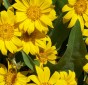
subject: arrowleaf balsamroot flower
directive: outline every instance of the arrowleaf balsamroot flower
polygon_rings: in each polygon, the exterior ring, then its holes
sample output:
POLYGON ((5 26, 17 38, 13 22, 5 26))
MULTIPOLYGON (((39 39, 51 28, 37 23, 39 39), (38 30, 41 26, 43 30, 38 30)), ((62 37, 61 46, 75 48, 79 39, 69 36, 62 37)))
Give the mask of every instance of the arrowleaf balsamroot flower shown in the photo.
POLYGON ((67 12, 65 16, 63 18, 63 22, 65 23, 69 21, 70 21, 69 26, 68 24, 68 28, 70 28, 74 26, 77 20, 78 19, 80 23, 81 29, 83 31, 85 23, 85 21, 88 21, 88 0, 68 0, 68 4, 67 4, 62 8, 62 12, 67 12))
POLYGON ((14 0, 17 2, 12 6, 17 9, 16 14, 17 18, 17 22, 21 23, 19 25, 20 30, 22 30, 26 31, 30 34, 31 33, 35 30, 35 28, 42 32, 42 31, 47 32, 48 31, 48 27, 49 25, 52 29, 53 27, 52 21, 55 19, 56 19, 56 11, 55 13, 54 8, 52 4, 52 0, 14 0))
POLYGON ((16 36, 21 36, 21 34, 18 30, 18 29, 15 28, 15 17, 13 12, 9 10, 7 12, 5 11, 1 11, 0 16, 0 49, 2 53, 2 54, 7 55, 7 52, 8 50, 12 53, 16 52, 18 49, 18 48, 22 46, 21 40, 16 36))

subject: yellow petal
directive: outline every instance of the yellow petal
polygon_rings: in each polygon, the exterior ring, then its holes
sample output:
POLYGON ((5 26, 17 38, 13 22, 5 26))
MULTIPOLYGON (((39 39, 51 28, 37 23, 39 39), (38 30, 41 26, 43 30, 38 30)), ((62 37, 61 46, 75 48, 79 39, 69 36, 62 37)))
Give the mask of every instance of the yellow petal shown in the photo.
POLYGON ((39 53, 39 49, 38 46, 37 46, 31 42, 29 42, 30 44, 30 49, 33 49, 29 51, 31 52, 30 53, 33 55, 36 55, 34 54, 39 53))
POLYGON ((27 17, 26 13, 22 12, 16 12, 16 16, 17 22, 19 22, 23 21, 27 19, 27 17))
POLYGON ((44 0, 35 0, 35 4, 38 6, 41 6, 44 2, 44 0))
POLYGON ((1 47, 1 51, 3 55, 7 55, 7 50, 5 46, 5 42, 1 41, 3 42, 0 41, 0 43, 2 46, 1 47))
POLYGON ((54 9, 52 9, 49 14, 49 19, 50 17, 51 21, 55 20, 57 18, 56 13, 54 9))
POLYGON ((20 39, 16 37, 14 37, 13 36, 12 41, 15 45, 19 47, 22 46, 22 43, 20 39))
POLYGON ((70 19, 69 20, 73 17, 74 13, 74 10, 72 10, 68 12, 63 18, 64 19, 68 19, 66 20, 70 19))
POLYGON ((44 82, 44 73, 43 69, 37 66, 36 65, 36 70, 38 77, 38 78, 41 83, 44 82))
POLYGON ((42 48, 46 48, 46 44, 42 41, 40 40, 36 40, 35 45, 36 45, 42 48))
POLYGON ((14 4, 13 3, 13 7, 21 11, 26 11, 28 9, 23 5, 25 4, 21 4, 23 3, 18 0, 15 0, 18 2, 14 4))
POLYGON ((27 0, 22 0, 23 4, 27 7, 29 7, 29 1, 27 0))
POLYGON ((88 46, 88 38, 86 38, 85 42, 88 46))
POLYGON ((73 6, 76 2, 78 0, 68 0, 68 3, 73 6))
POLYGON ((22 31, 24 27, 25 21, 21 22, 19 25, 19 29, 22 31))
POLYGON ((14 12, 10 11, 12 10, 7 10, 8 16, 11 22, 11 24, 13 24, 14 26, 15 18, 14 12))
POLYGON ((49 8, 52 4, 52 0, 45 0, 43 4, 42 4, 40 8, 41 8, 41 10, 49 8))
POLYGON ((88 53, 85 57, 88 61, 88 53))
POLYGON ((44 82, 48 82, 48 81, 50 77, 50 71, 48 67, 44 67, 44 79, 45 77, 44 82))
POLYGON ((6 48, 12 53, 13 53, 12 45, 11 45, 10 41, 5 41, 6 48))
POLYGON ((6 44, 6 48, 12 53, 13 53, 13 51, 9 42, 7 41, 4 43, 6 44))
POLYGON ((87 72, 88 72, 88 62, 83 68, 84 71, 87 72))
POLYGON ((82 33, 83 33, 83 36, 88 36, 88 29, 84 29, 82 33))
POLYGON ((31 24, 31 20, 30 19, 26 19, 24 22, 24 27, 23 28, 25 32, 29 29, 30 29, 29 23, 30 24, 31 24))
POLYGON ((35 26, 38 30, 42 32, 43 29, 41 28, 43 27, 41 22, 38 20, 35 21, 35 26))
POLYGON ((23 43, 23 50, 27 55, 30 51, 30 48, 29 43, 23 43))
POLYGON ((53 84, 57 83, 56 82, 59 78, 59 73, 55 71, 53 75, 51 77, 49 81, 49 83, 53 85, 53 84))
POLYGON ((38 85, 40 85, 40 83, 37 76, 33 75, 29 76, 30 79, 38 85))
POLYGON ((78 16, 78 19, 80 23, 81 29, 82 32, 84 29, 84 21, 82 16, 78 16))
POLYGON ((75 13, 71 20, 68 26, 68 28, 70 28, 74 26, 77 20, 77 15, 75 13))
POLYGON ((69 5, 64 5, 63 9, 62 7, 62 12, 64 12, 68 11, 73 10, 73 7, 67 6, 69 5))
POLYGON ((45 24, 51 27, 52 28, 54 28, 52 23, 51 19, 48 18, 48 16, 44 15, 43 14, 40 18, 41 21, 45 24))
POLYGON ((34 31, 35 28, 34 23, 35 22, 30 22, 29 24, 29 28, 27 30, 29 35, 30 34, 34 31))
POLYGON ((4 81, 2 82, 0 82, 0 85, 5 85, 7 83, 4 81))
POLYGON ((53 9, 49 8, 46 8, 48 9, 41 10, 41 13, 47 13, 51 11, 53 9))
POLYGON ((86 23, 85 21, 85 25, 88 29, 88 20, 86 23))
POLYGON ((1 11, 1 19, 2 23, 7 23, 9 19, 8 15, 6 11, 1 11))
MULTIPOLYGON (((0 82, 3 82, 4 80, 4 75, 1 75, 0 73, 0 82)), ((3 72, 1 69, 0 70, 1 71, 3 72)), ((2 85, 2 84, 1 83, 1 85, 2 85)))
POLYGON ((88 21, 88 15, 84 14, 83 13, 83 17, 85 21, 88 21))
POLYGON ((5 66, 6 65, 0 64, 0 74, 4 75, 3 74, 5 75, 7 72, 7 70, 5 66))

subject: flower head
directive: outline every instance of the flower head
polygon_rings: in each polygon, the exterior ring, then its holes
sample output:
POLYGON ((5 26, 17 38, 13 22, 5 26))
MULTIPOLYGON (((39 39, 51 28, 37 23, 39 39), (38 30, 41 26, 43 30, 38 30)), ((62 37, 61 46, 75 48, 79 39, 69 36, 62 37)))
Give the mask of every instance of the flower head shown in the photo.
POLYGON ((74 26, 77 20, 78 19, 80 23, 81 29, 83 32, 85 21, 88 21, 88 1, 86 0, 68 0, 68 4, 67 4, 62 8, 62 12, 67 12, 67 13, 63 18, 63 22, 65 23, 69 21, 70 21, 69 26, 68 24, 68 28, 70 28, 74 26))
POLYGON ((47 62, 48 61, 49 61, 54 64, 55 64, 55 59, 57 58, 56 53, 57 55, 57 51, 55 46, 52 46, 52 44, 50 38, 49 37, 44 41, 45 43, 44 42, 45 46, 44 48, 40 48, 39 51, 39 52, 36 56, 38 60, 39 60, 41 64, 46 64, 47 62), (47 41, 47 39, 48 39, 48 40, 47 41))
POLYGON ((62 71, 60 73, 56 71, 52 74, 52 76, 50 77, 50 71, 48 67, 43 67, 43 68, 40 68, 40 67, 36 66, 37 77, 36 75, 31 75, 29 77, 30 80, 32 80, 34 83, 31 84, 30 82, 29 85, 32 85, 33 84, 33 85, 77 85, 77 83, 75 79, 75 73, 69 70, 69 73, 66 72, 64 71, 62 71), (34 84, 34 83, 36 83, 34 84))
POLYGON ((59 80, 58 80, 56 85, 77 85, 76 79, 74 78, 76 78, 75 73, 76 72, 72 72, 70 69, 68 73, 64 71, 61 71, 59 74, 59 80))
POLYGON ((41 47, 42 42, 43 44, 43 40, 46 36, 46 35, 37 30, 35 30, 35 31, 30 34, 30 35, 26 32, 22 34, 21 38, 23 46, 23 50, 27 55, 29 52, 33 55, 34 55, 39 52, 39 47, 41 47))
POLYGON ((14 68, 10 65, 8 63, 8 71, 4 65, 0 64, 0 85, 27 85, 28 79, 27 77, 19 72, 17 72, 15 68, 14 68))
POLYGON ((26 31, 30 34, 31 33, 35 30, 35 28, 42 32, 42 31, 47 32, 48 31, 48 27, 49 25, 52 29, 53 28, 52 21, 56 18, 56 14, 52 5, 52 0, 41 0, 43 1, 37 0, 38 1, 34 0, 14 0, 17 2, 13 5, 17 10, 16 14, 17 18, 17 22, 21 23, 20 24, 19 26, 20 30, 22 30, 26 31))
MULTIPOLYGON (((35 83, 35 85, 56 85, 56 83, 59 78, 59 74, 56 70, 50 78, 50 69, 48 67, 44 67, 43 69, 37 66, 36 67, 37 76, 35 75, 31 75, 29 76, 30 80, 32 80, 34 82, 33 84, 34 85, 34 84, 35 83)), ((30 82, 29 85, 32 85, 30 82)), ((58 85, 59 85, 59 84, 58 83, 58 85)))
POLYGON ((5 11, 1 11, 0 22, 0 49, 2 53, 2 54, 6 55, 8 50, 12 53, 16 52, 18 49, 18 48, 22 46, 21 42, 19 38, 16 36, 21 36, 21 34, 18 30, 17 28, 16 30, 15 23, 15 17, 13 12, 9 10, 7 12, 5 11))

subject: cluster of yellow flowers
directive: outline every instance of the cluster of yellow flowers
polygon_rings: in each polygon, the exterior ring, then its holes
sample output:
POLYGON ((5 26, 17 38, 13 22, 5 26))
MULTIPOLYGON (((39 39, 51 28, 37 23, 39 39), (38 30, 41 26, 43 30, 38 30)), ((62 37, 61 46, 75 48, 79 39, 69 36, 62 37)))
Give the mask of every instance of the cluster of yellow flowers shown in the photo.
MULTIPOLYGON (((43 67, 43 64, 46 64, 47 62, 48 61, 55 64, 56 63, 57 55, 58 54, 55 46, 52 46, 52 43, 50 38, 47 34, 49 30, 48 26, 49 27, 53 29, 54 27, 52 21, 53 21, 57 18, 56 13, 54 9, 54 7, 52 3, 52 0, 15 0, 16 2, 6 11, 1 11, 0 14, 0 50, 3 55, 8 55, 9 52, 13 54, 19 51, 24 51, 28 56, 28 54, 35 55, 37 60, 39 60, 41 67, 35 66, 37 75, 31 74, 33 75, 28 75, 23 72, 18 72, 16 68, 8 61, 8 67, 3 66, 5 65, 0 64, 0 85, 77 85, 76 77, 75 72, 70 70, 67 72, 63 71, 59 72, 55 71, 51 77, 50 73, 50 69, 47 67, 43 67), (13 10, 15 9, 16 11, 13 10)), ((87 36, 88 37, 88 29, 86 29, 83 27, 86 26, 86 28, 88 28, 88 0, 68 0, 68 4, 64 5, 63 9, 62 7, 62 12, 68 12, 64 15, 63 19, 63 23, 70 22, 68 26, 68 28, 70 28, 74 26, 77 20, 79 20, 83 36, 87 36)), ((88 71, 88 62, 83 68, 87 73, 88 71)), ((87 37, 85 43, 88 44, 88 39, 87 37)), ((88 57, 85 58, 88 59, 88 57)))
POLYGON ((47 34, 48 30, 48 27, 49 25, 52 29, 53 27, 52 21, 56 19, 56 13, 52 4, 52 0, 41 0, 43 1, 37 0, 38 1, 34 0, 16 0, 16 3, 11 6, 7 11, 1 11, 0 16, 0 49, 3 55, 7 55, 8 51, 14 54, 14 53, 18 51, 22 51, 23 50, 26 54, 30 54, 29 53, 36 56, 36 59, 40 60, 41 63, 47 63, 47 60, 51 62, 55 63, 55 62, 57 51, 55 46, 52 46, 51 40, 47 34), (11 7, 13 7, 18 10, 16 10, 16 14, 14 14, 14 11, 10 9, 14 9, 11 7))
POLYGON ((37 75, 33 75, 35 74, 27 76, 26 76, 25 72, 16 72, 18 71, 14 68, 16 67, 13 67, 8 61, 8 69, 6 69, 6 67, 4 65, 0 64, 0 85, 77 85, 75 78, 76 77, 74 72, 69 70, 68 72, 63 71, 59 72, 55 71, 51 77, 50 76, 50 69, 47 67, 41 68, 37 66, 36 67, 35 66, 37 75))

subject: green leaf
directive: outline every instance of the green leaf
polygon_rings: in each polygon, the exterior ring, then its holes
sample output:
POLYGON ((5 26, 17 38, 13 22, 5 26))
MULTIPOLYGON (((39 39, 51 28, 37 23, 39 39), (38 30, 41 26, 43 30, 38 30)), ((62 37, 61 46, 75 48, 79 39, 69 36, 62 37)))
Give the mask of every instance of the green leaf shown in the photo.
POLYGON ((5 8, 8 9, 10 5, 9 0, 3 0, 5 8))
POLYGON ((35 65, 36 65, 40 66, 40 62, 38 60, 34 60, 35 65))
POLYGON ((35 71, 35 66, 34 62, 29 55, 28 55, 22 51, 23 59, 25 63, 31 70, 35 71))
POLYGON ((68 0, 56 0, 56 5, 58 9, 62 9, 63 6, 68 3, 68 0))
MULTIPOLYGON (((79 77, 82 72, 82 68, 83 66, 86 62, 85 55, 87 52, 85 44, 83 40, 83 39, 80 27, 79 21, 77 21, 75 25, 72 29, 69 37, 67 48, 64 54, 60 60, 59 60, 58 64, 54 65, 49 64, 50 67, 52 71, 59 70, 59 71, 64 70, 72 70, 76 72, 77 77, 79 77), (53 68, 55 69, 52 69, 53 68)), ((63 33, 62 35, 64 35, 63 33)))
POLYGON ((50 35, 51 39, 54 46, 55 44, 57 49, 60 48, 63 43, 67 38, 69 35, 70 29, 68 29, 66 25, 63 24, 62 19, 63 14, 60 14, 58 18, 55 20, 54 25, 54 29, 50 32, 49 37, 50 35))

